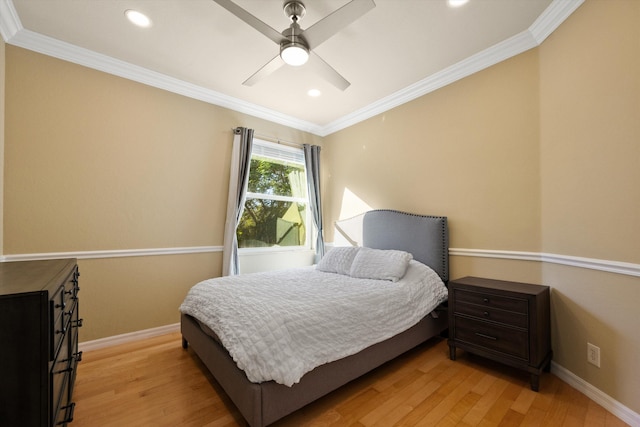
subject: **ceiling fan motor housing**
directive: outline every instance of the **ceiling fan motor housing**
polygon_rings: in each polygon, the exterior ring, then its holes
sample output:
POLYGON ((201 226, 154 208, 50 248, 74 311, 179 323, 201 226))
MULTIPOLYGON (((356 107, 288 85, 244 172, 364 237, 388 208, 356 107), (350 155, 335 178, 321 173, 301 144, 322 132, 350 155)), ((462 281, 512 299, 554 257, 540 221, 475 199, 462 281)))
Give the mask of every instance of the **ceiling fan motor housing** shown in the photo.
POLYGON ((294 22, 291 26, 283 31, 282 34, 286 40, 281 43, 281 46, 286 45, 293 43, 303 45, 308 49, 309 48, 308 44, 306 40, 302 34, 302 30, 298 24, 294 22))
POLYGON ((304 17, 306 13, 306 9, 303 3, 299 1, 288 1, 284 4, 283 8, 285 16, 290 19, 294 23, 300 20, 304 17))
POLYGON ((298 22, 306 12, 304 5, 298 1, 290 1, 285 3, 283 8, 286 15, 292 22, 289 28, 285 29, 282 33, 285 39, 280 45, 280 56, 288 65, 300 66, 307 62, 309 55, 309 46, 302 34, 303 33, 298 22))
POLYGON ((297 66, 302 65, 307 62, 309 55, 309 48, 305 39, 300 34, 300 26, 294 21, 291 26, 282 33, 286 40, 282 41, 280 45, 280 55, 286 64, 297 66))

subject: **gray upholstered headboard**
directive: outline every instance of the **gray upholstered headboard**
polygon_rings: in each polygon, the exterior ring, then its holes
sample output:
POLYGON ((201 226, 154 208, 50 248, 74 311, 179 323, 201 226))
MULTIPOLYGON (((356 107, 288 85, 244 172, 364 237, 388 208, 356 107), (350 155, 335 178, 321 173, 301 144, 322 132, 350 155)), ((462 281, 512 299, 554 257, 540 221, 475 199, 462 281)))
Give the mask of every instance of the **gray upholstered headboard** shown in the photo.
POLYGON ((414 258, 430 267, 447 283, 449 278, 448 235, 447 217, 420 215, 391 210, 374 210, 366 213, 363 219, 363 246, 376 249, 392 249, 401 250, 412 253, 414 258))

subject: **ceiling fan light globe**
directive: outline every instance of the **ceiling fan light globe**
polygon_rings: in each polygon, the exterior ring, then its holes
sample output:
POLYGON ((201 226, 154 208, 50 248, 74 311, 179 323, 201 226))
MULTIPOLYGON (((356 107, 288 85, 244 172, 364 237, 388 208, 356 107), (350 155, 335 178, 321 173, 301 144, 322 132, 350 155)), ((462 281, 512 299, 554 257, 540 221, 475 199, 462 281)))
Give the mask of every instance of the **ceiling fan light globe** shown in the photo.
POLYGON ((280 56, 285 63, 289 65, 296 66, 300 66, 304 64, 308 61, 309 57, 308 49, 304 46, 298 43, 289 43, 281 47, 280 56))

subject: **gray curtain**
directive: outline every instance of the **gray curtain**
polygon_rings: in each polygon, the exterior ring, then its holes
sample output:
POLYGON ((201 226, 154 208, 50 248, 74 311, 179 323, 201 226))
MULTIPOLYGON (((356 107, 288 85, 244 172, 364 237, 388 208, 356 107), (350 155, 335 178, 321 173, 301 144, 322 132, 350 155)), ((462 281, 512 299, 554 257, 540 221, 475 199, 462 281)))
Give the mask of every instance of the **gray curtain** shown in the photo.
POLYGON ((223 276, 235 275, 239 274, 238 246, 236 229, 243 212, 249 178, 249 173, 254 130, 240 127, 234 130, 234 136, 230 172, 229 189, 227 211, 224 236, 223 259, 222 272, 223 276))
POLYGON ((310 203, 310 207, 317 230, 317 236, 315 248, 316 250, 315 262, 317 263, 324 256, 325 252, 323 233, 322 208, 320 194, 320 146, 304 144, 303 147, 306 168, 308 192, 310 203))

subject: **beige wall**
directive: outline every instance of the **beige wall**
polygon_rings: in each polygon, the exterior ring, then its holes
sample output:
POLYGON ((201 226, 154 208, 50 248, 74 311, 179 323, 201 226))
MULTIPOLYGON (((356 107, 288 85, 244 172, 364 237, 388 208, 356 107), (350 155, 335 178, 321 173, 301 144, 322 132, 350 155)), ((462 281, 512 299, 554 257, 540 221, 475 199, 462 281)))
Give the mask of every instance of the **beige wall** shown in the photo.
MULTIPOLYGON (((289 128, 12 46, 6 46, 6 129, 4 189, 4 255, 37 253, 214 246, 222 246, 233 126, 248 126, 262 134, 291 141, 320 143, 320 138, 289 128)), ((82 312, 85 322, 79 340, 84 341, 178 322, 178 308, 188 288, 199 280, 220 274, 221 252, 204 254, 81 260, 82 312)))
MULTIPOLYGON (((324 138, 325 229, 331 242, 333 221, 349 217, 370 208, 390 208, 449 217, 452 248, 484 250, 539 252, 640 264, 640 85, 640 2, 627 0, 588 0, 539 47, 378 116, 324 138)), ((635 411, 640 413, 640 337, 637 314, 640 303, 640 278, 552 264, 502 259, 452 256, 450 276, 476 275, 552 285, 552 328, 554 361, 635 411), (587 341, 601 347, 601 369, 586 363, 587 341)))
MULTIPOLYGON (((416 100, 325 138, 323 153, 323 179, 326 240, 332 242, 334 221, 353 216, 372 208, 387 208, 449 217, 450 248, 461 248, 541 252, 541 229, 539 127, 538 52, 532 50, 416 100)), ((451 257, 451 277, 473 274, 503 279, 541 282, 541 265, 536 262, 518 262, 472 257, 451 257)))
MULTIPOLYGON (((541 152, 543 248, 544 252, 634 263, 640 262, 640 2, 628 0, 612 1, 590 0, 577 10, 540 48, 541 152)), ((548 264, 543 267, 544 282, 553 287, 553 342, 556 362, 634 410, 640 413, 640 319, 640 278, 548 264), (601 347, 601 369, 585 362, 587 341, 601 347)))
POLYGON ((451 247, 540 251, 540 206, 538 102, 537 51, 530 51, 517 57, 425 96, 325 138, 323 153, 327 241, 333 241, 332 228, 335 220, 350 217, 369 208, 388 208, 446 216, 450 217, 451 247))
POLYGON ((640 73, 640 2, 629 0, 608 1, 591 0, 578 9, 540 48, 540 70, 541 126, 543 229, 545 251, 594 258, 640 263, 640 227, 638 223, 640 210, 640 73))
MULTIPOLYGON (((333 241, 333 222, 375 207, 449 216, 452 248, 538 252, 640 263, 639 146, 640 89, 638 83, 640 2, 632 0, 587 0, 542 46, 397 108, 322 139, 285 127, 10 46, 0 61, 6 67, 5 88, 4 254, 221 245, 232 127, 249 126, 264 134, 301 142, 323 143, 323 183, 326 241, 333 241)), ((640 302, 639 278, 558 265, 504 259, 452 256, 451 276, 471 274, 552 285, 553 360, 635 411, 640 413, 640 334, 635 313, 640 302), (586 363, 586 341, 602 347, 602 367, 598 369, 586 363)), ((176 322, 181 299, 194 281, 220 274, 220 253, 81 260, 82 316, 81 342, 176 322)))

